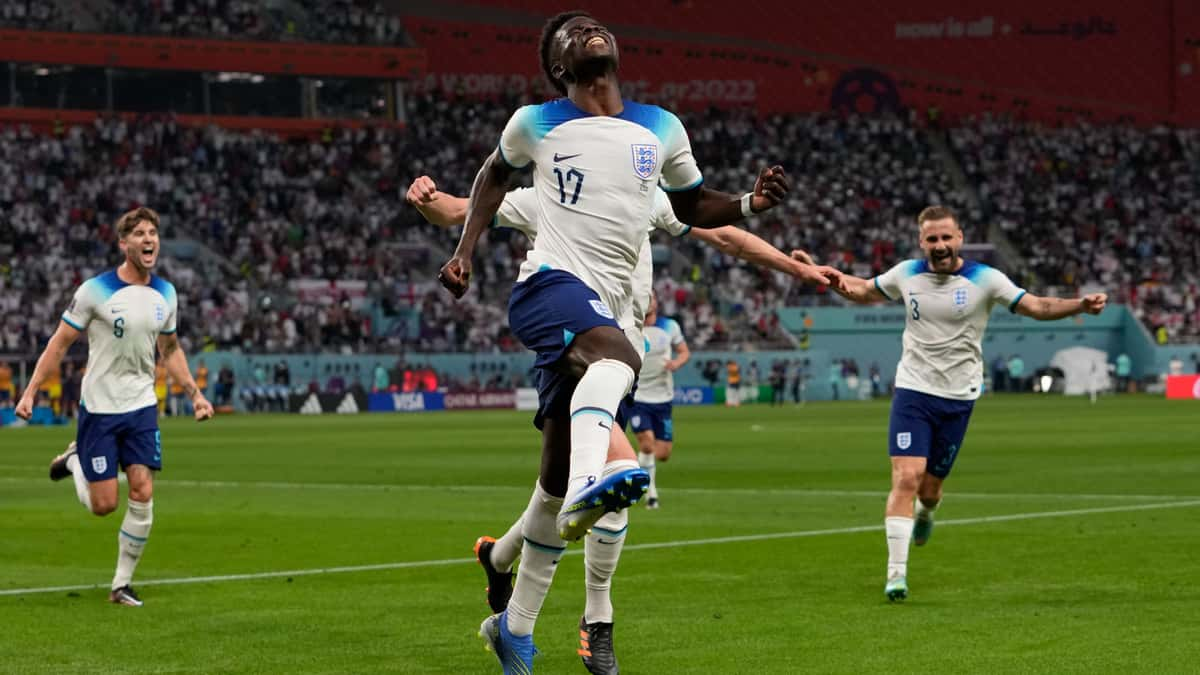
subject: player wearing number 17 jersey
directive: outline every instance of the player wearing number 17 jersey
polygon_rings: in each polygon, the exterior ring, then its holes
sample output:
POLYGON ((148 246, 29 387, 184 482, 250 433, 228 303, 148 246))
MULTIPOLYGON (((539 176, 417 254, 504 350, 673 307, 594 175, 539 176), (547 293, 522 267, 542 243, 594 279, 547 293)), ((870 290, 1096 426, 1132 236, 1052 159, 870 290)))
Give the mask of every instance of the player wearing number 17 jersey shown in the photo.
POLYGON ((889 450, 892 466, 892 485, 886 508, 885 524, 889 554, 885 595, 893 601, 907 598, 907 560, 910 540, 920 547, 931 537, 935 511, 941 502, 943 485, 962 446, 973 407, 982 392, 984 367, 981 342, 994 305, 1039 320, 1055 320, 1083 313, 1099 314, 1106 304, 1106 295, 1100 292, 1076 300, 1031 296, 994 268, 959 257, 964 236, 951 209, 932 205, 918 215, 920 246, 926 258, 902 262, 871 281, 843 275, 834 288, 845 297, 856 302, 894 301, 903 303, 907 314, 901 359, 897 369, 889 430, 889 450))
MULTIPOLYGON (((637 466, 603 477, 602 472, 617 406, 633 384, 642 360, 616 323, 631 295, 631 282, 657 185, 669 191, 673 210, 682 222, 697 227, 717 227, 778 203, 787 191, 782 169, 765 171, 754 194, 740 198, 705 189, 680 120, 663 109, 621 99, 617 78, 618 50, 613 33, 586 14, 575 12, 554 16, 545 26, 539 50, 543 70, 565 98, 519 109, 506 126, 496 151, 486 160, 473 185, 463 234, 453 257, 443 267, 438 278, 456 297, 466 293, 474 247, 504 200, 507 179, 516 169, 532 165, 540 234, 519 275, 509 306, 509 326, 524 345, 537 353, 536 367, 577 379, 566 417, 544 421, 543 468, 539 481, 549 496, 565 495, 554 523, 525 522, 526 532, 538 531, 537 543, 548 551, 561 551, 561 541, 578 539, 605 512, 623 509, 644 495, 649 476, 637 466)), ((525 557, 508 611, 485 622, 482 631, 496 649, 507 673, 532 671, 532 629, 553 573, 553 560, 544 574, 525 574, 531 560, 525 557)))

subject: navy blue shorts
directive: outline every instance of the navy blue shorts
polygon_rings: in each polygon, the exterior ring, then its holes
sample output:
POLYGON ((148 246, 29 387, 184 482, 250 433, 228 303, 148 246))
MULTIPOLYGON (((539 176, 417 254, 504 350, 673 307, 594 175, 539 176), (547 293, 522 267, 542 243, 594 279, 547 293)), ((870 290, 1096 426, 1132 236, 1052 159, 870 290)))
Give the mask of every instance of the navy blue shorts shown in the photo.
POLYGON ((535 367, 545 368, 554 365, 562 358, 575 336, 596 327, 607 326, 620 330, 612 311, 593 290, 577 277, 565 271, 545 269, 514 285, 509 303, 509 325, 513 333, 525 347, 536 353, 535 367))
POLYGON ((570 403, 579 380, 546 368, 542 368, 535 371, 533 380, 538 391, 538 407, 534 419, 534 426, 540 430, 543 428, 545 418, 569 418, 570 412, 570 403))
POLYGON ((625 396, 621 401, 618 407, 617 413, 615 417, 615 421, 619 428, 624 429, 628 426, 630 417, 635 404, 632 393, 625 396))
POLYGON ((652 431, 656 441, 673 441, 673 429, 672 412, 673 406, 671 402, 657 403, 635 402, 629 413, 629 421, 634 432, 652 431))
POLYGON ((950 472, 963 442, 975 401, 947 399, 906 389, 896 389, 892 402, 889 429, 889 455, 894 456, 914 456, 927 458, 926 472, 940 478, 946 478, 950 472))
POLYGON ((157 407, 152 405, 133 412, 117 414, 92 414, 80 406, 76 441, 79 460, 87 481, 92 482, 116 478, 119 467, 123 469, 131 465, 144 465, 154 470, 161 470, 161 438, 158 426, 157 407))

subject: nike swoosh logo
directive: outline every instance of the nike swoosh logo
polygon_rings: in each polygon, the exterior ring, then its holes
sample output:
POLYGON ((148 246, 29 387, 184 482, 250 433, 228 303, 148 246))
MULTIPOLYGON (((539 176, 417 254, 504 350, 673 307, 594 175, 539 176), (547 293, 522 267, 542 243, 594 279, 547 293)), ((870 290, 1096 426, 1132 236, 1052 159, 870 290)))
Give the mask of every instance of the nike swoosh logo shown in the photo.
POLYGON ((117 309, 112 309, 111 311, 113 315, 118 314, 123 310, 117 309))
POLYGON ((606 429, 607 429, 611 431, 612 426, 604 424, 603 422, 598 422, 599 426, 606 429))
POLYGON ((579 156, 583 153, 579 153, 568 155, 561 155, 556 152, 553 156, 553 162, 560 162, 565 161, 579 156))

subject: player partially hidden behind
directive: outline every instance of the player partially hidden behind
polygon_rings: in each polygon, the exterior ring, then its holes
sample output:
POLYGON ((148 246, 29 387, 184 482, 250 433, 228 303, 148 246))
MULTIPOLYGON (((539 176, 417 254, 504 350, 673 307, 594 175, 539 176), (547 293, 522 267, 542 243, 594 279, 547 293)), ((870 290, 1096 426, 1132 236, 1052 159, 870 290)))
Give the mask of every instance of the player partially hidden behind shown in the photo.
POLYGON ((639 383, 628 418, 639 444, 639 463, 651 476, 646 505, 650 509, 658 508, 659 504, 656 480, 657 462, 666 462, 670 457, 673 446, 673 430, 672 407, 674 396, 673 373, 689 361, 690 353, 679 325, 676 321, 658 315, 657 297, 651 296, 650 306, 646 315, 644 333, 646 348, 639 383))
POLYGON ((1106 294, 1096 293, 1073 300, 1029 295, 996 269, 959 257, 964 237, 954 213, 944 206, 929 206, 918 215, 919 239, 925 259, 904 261, 871 281, 843 275, 834 290, 854 302, 899 301, 905 306, 907 315, 901 359, 897 369, 889 430, 889 450, 892 466, 892 485, 886 508, 885 526, 889 554, 885 595, 893 601, 907 598, 907 562, 910 538, 918 547, 928 542, 933 530, 934 514, 941 501, 943 485, 962 446, 974 403, 982 392, 984 368, 981 343, 992 308, 997 305, 1038 320, 1055 320, 1083 313, 1098 314, 1105 308, 1106 294))
POLYGON ((124 469, 129 483, 128 507, 118 534, 119 554, 109 598, 111 602, 135 607, 143 604, 130 585, 150 532, 153 516, 153 472, 161 469, 161 447, 155 390, 155 352, 156 346, 171 377, 180 382, 192 402, 197 422, 210 418, 214 411, 194 382, 176 336, 177 298, 173 285, 151 273, 159 253, 158 214, 144 206, 122 215, 115 226, 125 260, 118 268, 88 280, 79 287, 41 357, 15 412, 25 420, 31 417, 35 394, 51 372, 56 372, 68 348, 85 330, 88 335, 88 362, 83 384, 76 440, 50 464, 50 479, 57 481, 72 475, 79 501, 96 515, 105 516, 118 508, 118 468, 124 469))

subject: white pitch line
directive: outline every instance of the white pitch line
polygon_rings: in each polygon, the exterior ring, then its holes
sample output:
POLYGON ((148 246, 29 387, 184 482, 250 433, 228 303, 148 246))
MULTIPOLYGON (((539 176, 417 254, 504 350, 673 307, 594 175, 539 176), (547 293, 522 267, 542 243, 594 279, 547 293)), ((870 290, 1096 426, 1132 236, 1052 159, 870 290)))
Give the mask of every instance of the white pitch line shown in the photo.
MULTIPOLYGON (((255 573, 144 580, 137 582, 139 586, 210 583, 373 571, 436 567, 475 562, 475 558, 454 558, 449 559, 401 562, 255 573)), ((882 525, 865 525, 839 528, 758 534, 625 545, 623 551, 647 550, 732 543, 753 542, 880 531, 884 529, 882 525)), ((1200 499, 1186 501, 1036 512, 954 519, 938 520, 938 526, 981 524, 1071 516, 1167 509, 1200 506, 1200 499)), ((77 585, 0 590, 0 596, 13 596, 98 589, 108 587, 104 584, 77 585)), ((566 555, 582 555, 582 548, 567 550, 566 555)))
MULTIPOLYGON (((335 491, 390 492, 418 491, 487 492, 528 491, 527 487, 511 485, 376 484, 269 481, 216 481, 173 479, 157 479, 156 485, 167 487, 230 489, 328 490, 335 491)), ((760 496, 766 495, 789 496, 871 497, 885 498, 888 491, 791 488, 731 488, 673 487, 670 492, 681 494, 726 494, 760 496)), ((1177 500, 1200 499, 1198 495, 1146 495, 1079 493, 979 493, 950 491, 947 496, 953 499, 1011 499, 1080 500, 1177 500)), ((45 478, 0 477, 0 483, 25 484, 44 484, 45 478)))

